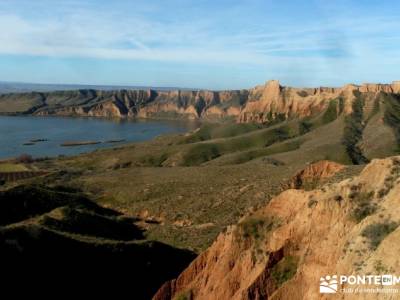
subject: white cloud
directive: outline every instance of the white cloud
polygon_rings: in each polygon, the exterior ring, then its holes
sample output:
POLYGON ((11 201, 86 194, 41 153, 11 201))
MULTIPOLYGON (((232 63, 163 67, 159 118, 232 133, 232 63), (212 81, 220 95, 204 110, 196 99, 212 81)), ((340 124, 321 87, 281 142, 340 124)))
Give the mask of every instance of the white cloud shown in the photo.
POLYGON ((0 53, 52 57, 78 57, 108 59, 141 60, 226 65, 238 64, 258 66, 269 70, 275 74, 299 73, 303 76, 318 77, 328 73, 330 77, 341 78, 344 72, 351 73, 353 69, 358 71, 370 66, 399 61, 400 55, 398 51, 400 22, 398 18, 360 16, 356 19, 349 17, 312 20, 300 27, 295 20, 290 24, 272 27, 261 21, 255 21, 253 26, 229 26, 223 27, 226 16, 215 14, 198 18, 191 18, 190 13, 184 17, 171 18, 153 17, 155 8, 150 5, 139 7, 133 11, 117 11, 93 10, 93 6, 86 6, 77 1, 70 1, 67 7, 59 7, 63 14, 44 13, 39 18, 37 13, 27 14, 0 7, 0 53))

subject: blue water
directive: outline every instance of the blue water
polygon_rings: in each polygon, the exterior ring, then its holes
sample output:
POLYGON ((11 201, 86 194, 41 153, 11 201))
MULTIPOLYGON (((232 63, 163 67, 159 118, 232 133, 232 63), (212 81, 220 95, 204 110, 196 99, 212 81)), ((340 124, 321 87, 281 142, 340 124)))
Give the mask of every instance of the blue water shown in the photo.
POLYGON ((60 155, 73 155, 92 151, 97 149, 109 147, 115 147, 125 143, 150 140, 159 135, 170 133, 181 133, 195 128, 199 125, 193 122, 179 121, 127 120, 114 120, 95 118, 44 117, 28 116, 17 117, 5 116, 0 116, 0 159, 15 157, 22 154, 28 154, 34 157, 52 157, 60 155), (69 141, 100 141, 102 143, 94 145, 86 145, 70 147, 63 147, 59 145, 69 141), (42 142, 38 142, 33 145, 22 145, 33 139, 47 139, 48 141, 42 142), (110 140, 126 140, 121 143, 104 143, 110 140))

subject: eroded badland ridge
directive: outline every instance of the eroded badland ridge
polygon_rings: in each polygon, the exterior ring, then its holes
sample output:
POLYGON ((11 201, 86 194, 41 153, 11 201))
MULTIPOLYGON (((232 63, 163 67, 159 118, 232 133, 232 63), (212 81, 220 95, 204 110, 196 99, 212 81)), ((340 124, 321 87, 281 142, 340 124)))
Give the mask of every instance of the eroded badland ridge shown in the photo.
POLYGON ((172 91, 138 90, 105 91, 89 90, 65 91, 42 93, 37 92, 16 94, 6 94, 0 96, 0 113, 15 114, 56 115, 81 116, 114 117, 169 118, 206 119, 204 120, 234 119, 240 122, 250 122, 269 123, 279 118, 300 117, 306 117, 322 111, 327 108, 331 100, 341 99, 344 111, 350 112, 355 92, 372 96, 382 92, 389 94, 395 94, 400 92, 400 82, 394 82, 390 84, 377 84, 349 85, 339 88, 322 87, 318 88, 302 88, 282 87, 277 80, 271 80, 265 84, 247 90, 213 91, 204 90, 194 91, 176 90, 172 91))
MULTIPOLYGON (((289 189, 272 199, 268 204, 241 220, 237 225, 228 227, 225 233, 221 233, 212 246, 196 258, 186 270, 176 279, 164 284, 155 296, 154 300, 181 299, 232 299, 319 299, 324 298, 318 291, 321 274, 378 274, 383 272, 390 273, 398 269, 400 262, 399 256, 400 220, 400 156, 378 160, 374 160, 356 177, 309 191, 289 189)), ((365 294, 362 299, 393 299, 391 294, 365 294)), ((359 294, 340 294, 341 299, 361 299, 359 294)))

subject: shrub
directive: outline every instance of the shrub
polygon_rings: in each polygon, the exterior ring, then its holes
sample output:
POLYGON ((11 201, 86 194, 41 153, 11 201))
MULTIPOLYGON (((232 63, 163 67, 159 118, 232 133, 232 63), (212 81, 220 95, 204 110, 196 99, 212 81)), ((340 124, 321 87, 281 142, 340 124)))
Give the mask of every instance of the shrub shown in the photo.
POLYGON ((387 267, 383 264, 381 260, 377 260, 374 265, 374 267, 375 271, 379 274, 385 274, 389 273, 389 271, 387 267))
POLYGON ((307 97, 308 95, 308 93, 306 91, 302 90, 303 91, 298 91, 297 94, 301 97, 307 97))
POLYGON ((355 93, 356 98, 353 103, 352 107, 353 111, 352 114, 345 119, 345 127, 342 142, 346 148, 346 151, 351 160, 353 164, 360 164, 368 162, 368 159, 363 155, 361 150, 358 146, 358 142, 362 139, 363 129, 364 131, 363 118, 363 109, 364 103, 359 93, 355 93))
POLYGON ((309 120, 306 119, 299 122, 299 133, 302 135, 307 133, 311 131, 313 127, 313 123, 309 120))
POLYGON ((248 237, 252 237, 257 239, 261 237, 262 235, 261 231, 265 223, 265 219, 260 217, 250 217, 246 219, 241 223, 240 224, 243 232, 243 236, 247 238, 248 237))
POLYGON ((340 195, 336 195, 334 198, 335 201, 340 203, 343 199, 344 198, 340 195))
POLYGON ((370 244, 370 249, 375 250, 379 245, 385 237, 395 230, 398 226, 399 224, 395 222, 391 221, 386 221, 382 223, 377 223, 368 225, 362 232, 362 236, 368 239, 370 244))
POLYGON ((378 193, 378 197, 381 198, 382 198, 387 195, 390 190, 386 188, 383 188, 379 190, 378 193))
POLYGON ((336 100, 331 100, 329 103, 328 107, 324 113, 322 117, 322 123, 325 124, 329 123, 333 121, 337 118, 337 108, 338 104, 336 100))
POLYGON ((311 208, 312 207, 318 203, 318 201, 314 199, 310 199, 308 202, 308 208, 311 208))
POLYGON ((272 230, 278 223, 278 221, 273 218, 269 217, 255 216, 250 216, 243 220, 239 225, 240 228, 242 233, 245 238, 250 238, 259 239, 264 237, 266 233, 272 230))
POLYGON ((141 160, 141 164, 142 164, 145 166, 158 167, 162 167, 162 164, 168 159, 168 155, 167 153, 163 153, 159 155, 153 155, 149 154, 144 156, 141 160))
POLYGON ((387 175, 385 178, 384 184, 384 188, 380 189, 378 193, 379 198, 382 198, 387 195, 394 186, 395 182, 398 178, 400 175, 400 170, 399 163, 398 161, 394 159, 393 162, 393 166, 391 170, 391 175, 387 175))
POLYGON ((284 283, 289 280, 295 275, 297 270, 298 260, 296 257, 290 256, 286 256, 273 267, 271 271, 271 275, 277 285, 280 286, 284 283))
POLYGON ((173 298, 173 300, 189 300, 193 299, 192 295, 192 291, 190 289, 189 291, 185 291, 180 293, 173 298))
POLYGON ((179 143, 183 144, 188 143, 193 143, 203 141, 210 139, 211 139, 211 132, 213 127, 209 124, 206 124, 202 126, 197 131, 186 137, 179 143))
POLYGON ((218 145, 211 143, 201 143, 203 144, 198 144, 192 147, 184 156, 183 161, 184 159, 183 164, 186 166, 200 165, 202 163, 213 159, 219 156, 220 156, 220 151, 218 147, 218 145))
POLYGON ((267 141, 265 145, 266 146, 268 146, 276 142, 283 141, 291 137, 292 137, 291 130, 288 126, 281 126, 271 131, 271 135, 267 136, 267 141))
POLYGON ((356 193, 354 192, 348 197, 352 198, 352 202, 354 202, 355 206, 351 214, 354 220, 358 223, 366 217, 375 213, 377 209, 377 205, 374 203, 372 201, 374 193, 372 192, 366 193, 368 192, 364 192, 356 193))

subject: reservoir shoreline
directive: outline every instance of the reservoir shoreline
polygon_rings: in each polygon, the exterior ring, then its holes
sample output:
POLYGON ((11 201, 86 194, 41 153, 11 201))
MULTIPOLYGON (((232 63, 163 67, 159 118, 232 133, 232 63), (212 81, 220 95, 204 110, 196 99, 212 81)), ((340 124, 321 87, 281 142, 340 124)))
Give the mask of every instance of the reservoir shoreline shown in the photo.
POLYGON ((111 148, 134 142, 140 142, 150 140, 158 136, 166 134, 175 134, 184 133, 196 129, 200 123, 195 121, 190 120, 130 119, 120 119, 100 117, 92 117, 48 116, 8 116, 0 115, 0 160, 4 160, 11 159, 23 154, 28 154, 35 158, 44 157, 56 157, 60 155, 75 155, 83 153, 91 152, 98 149, 111 148))

